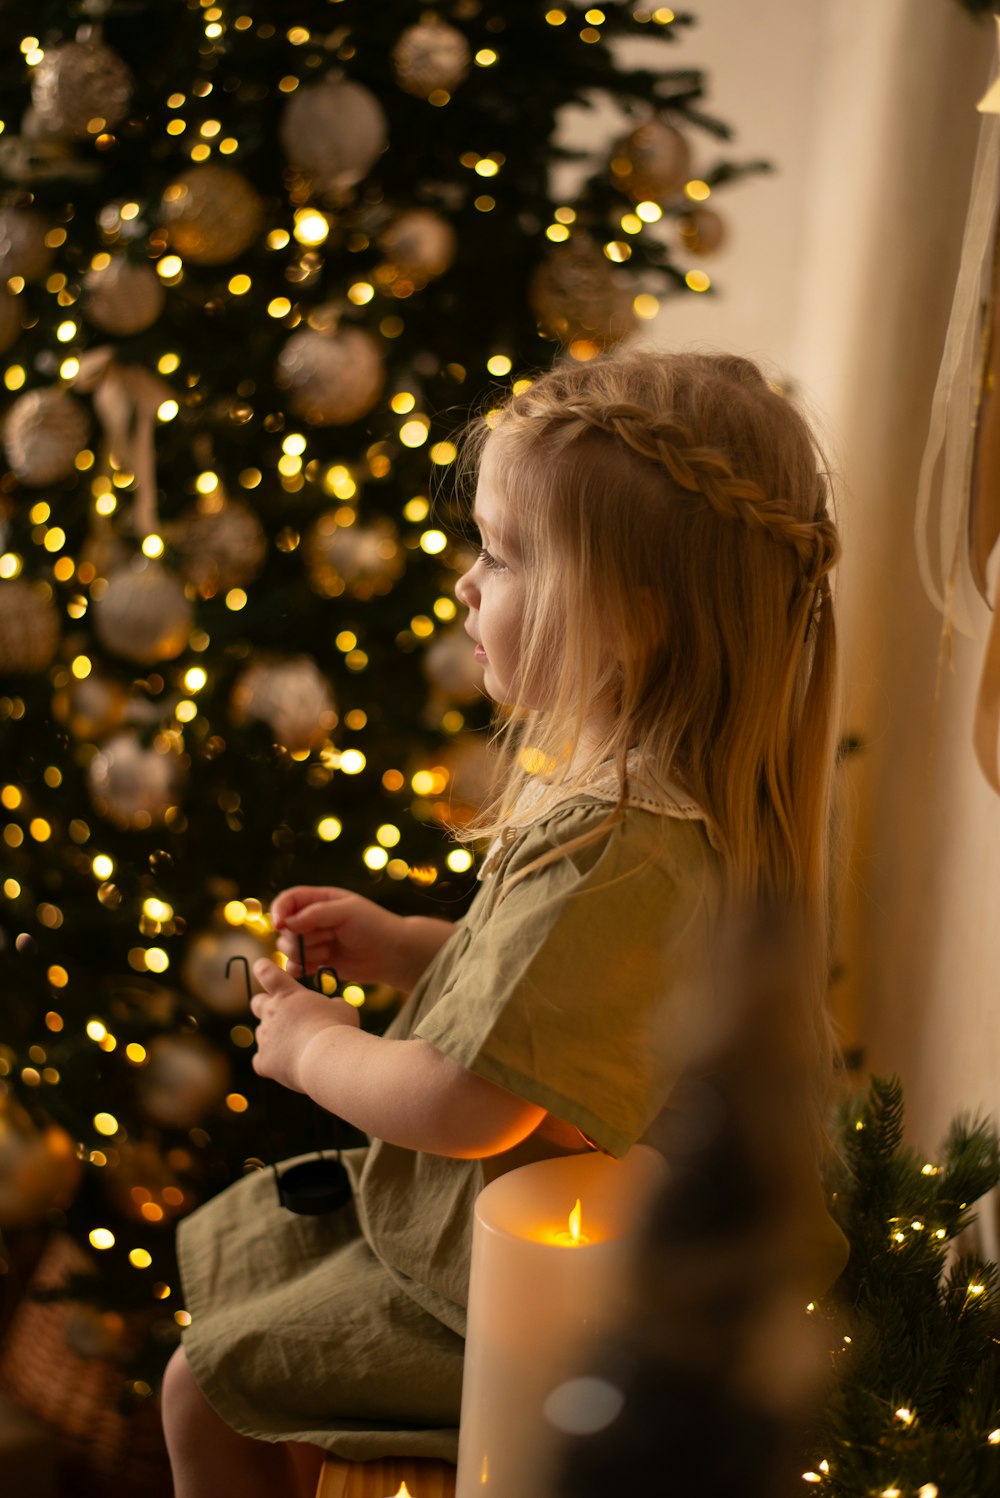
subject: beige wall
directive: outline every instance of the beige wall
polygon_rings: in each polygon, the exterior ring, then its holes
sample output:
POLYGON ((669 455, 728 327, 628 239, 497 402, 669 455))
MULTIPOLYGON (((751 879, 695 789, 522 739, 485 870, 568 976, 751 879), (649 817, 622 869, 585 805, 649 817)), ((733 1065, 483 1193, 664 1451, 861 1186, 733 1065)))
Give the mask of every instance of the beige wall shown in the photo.
MULTIPOLYGON (((838 0, 833 6, 816 0, 701 0, 699 27, 684 33, 670 64, 705 66, 713 88, 707 104, 738 126, 737 152, 772 157, 780 171, 719 194, 716 205, 733 226, 729 247, 709 266, 722 294, 668 303, 643 341, 731 348, 762 359, 797 387, 819 421, 841 479, 840 513, 846 548, 839 597, 847 693, 846 727, 864 734, 866 749, 845 774, 854 847, 841 942, 848 969, 836 998, 851 1035, 864 1043, 868 1068, 901 1073, 907 1090, 910 1134, 932 1148, 956 1109, 979 1105, 1000 1116, 1000 803, 982 781, 970 747, 971 711, 981 647, 961 639, 936 712, 934 700, 940 621, 919 587, 912 539, 915 485, 955 278, 979 118, 974 107, 986 84, 995 47, 993 20, 976 25, 953 0, 838 0)), ((596 136, 607 120, 573 120, 574 144, 582 127, 596 136)))

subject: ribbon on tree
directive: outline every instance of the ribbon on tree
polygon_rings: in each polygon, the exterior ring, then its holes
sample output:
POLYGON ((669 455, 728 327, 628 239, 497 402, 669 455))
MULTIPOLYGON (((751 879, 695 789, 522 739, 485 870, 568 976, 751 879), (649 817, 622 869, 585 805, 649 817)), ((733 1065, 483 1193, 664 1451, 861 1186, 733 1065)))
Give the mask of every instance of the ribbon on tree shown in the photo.
POLYGON ((158 529, 155 444, 154 434, 157 411, 163 402, 173 397, 173 391, 164 381, 143 366, 118 363, 114 346, 106 345, 88 351, 80 357, 80 370, 72 382, 75 389, 91 395, 94 408, 104 430, 109 455, 114 464, 134 475, 136 487, 134 514, 136 532, 142 539, 158 529))
POLYGON ((915 532, 918 567, 925 592, 944 617, 938 679, 955 630, 975 638, 975 596, 979 595, 993 612, 975 707, 973 743, 978 763, 990 785, 1000 795, 1000 597, 991 598, 986 570, 1000 534, 1000 187, 1000 73, 978 106, 983 115, 959 271, 918 484, 915 532))

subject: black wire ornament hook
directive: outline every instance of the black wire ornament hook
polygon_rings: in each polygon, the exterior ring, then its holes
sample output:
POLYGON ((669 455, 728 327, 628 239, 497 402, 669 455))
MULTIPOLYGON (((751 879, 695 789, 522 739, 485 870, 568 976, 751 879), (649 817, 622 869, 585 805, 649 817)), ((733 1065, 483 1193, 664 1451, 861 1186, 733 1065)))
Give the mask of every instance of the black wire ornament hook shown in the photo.
MULTIPOLYGON (((280 1205, 299 1215, 320 1215, 337 1210, 351 1200, 352 1190, 347 1170, 342 1161, 339 1143, 335 1145, 335 1158, 325 1157, 321 1142, 321 1125, 324 1117, 332 1119, 336 1127, 336 1117, 314 1104, 314 1121, 316 1137, 316 1157, 287 1167, 279 1173, 277 1164, 273 1162, 274 1148, 268 1124, 263 1076, 255 1072, 257 1097, 280 1205)), ((324 974, 332 978, 334 986, 333 997, 339 987, 339 977, 332 967, 322 966, 312 975, 306 975, 304 939, 298 938, 302 976, 298 981, 305 987, 322 994, 324 974)), ((249 960, 244 954, 236 954, 226 962, 226 976, 228 980, 234 963, 243 965, 248 1004, 253 996, 249 960)))

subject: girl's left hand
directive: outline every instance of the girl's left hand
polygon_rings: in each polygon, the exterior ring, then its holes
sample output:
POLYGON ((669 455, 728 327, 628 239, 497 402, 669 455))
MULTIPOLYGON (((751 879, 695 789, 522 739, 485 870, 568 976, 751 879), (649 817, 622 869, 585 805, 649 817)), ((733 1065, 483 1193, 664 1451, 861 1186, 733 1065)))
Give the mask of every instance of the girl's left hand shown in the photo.
POLYGON ((306 1091, 299 1079, 299 1065, 308 1044, 318 1033, 330 1028, 359 1028, 360 1021, 356 1009, 339 997, 327 997, 303 987, 269 959, 259 959, 253 966, 254 975, 263 990, 253 995, 250 1008, 259 1021, 256 1031, 257 1049, 252 1059, 253 1068, 258 1074, 274 1079, 289 1089, 301 1092, 306 1091))

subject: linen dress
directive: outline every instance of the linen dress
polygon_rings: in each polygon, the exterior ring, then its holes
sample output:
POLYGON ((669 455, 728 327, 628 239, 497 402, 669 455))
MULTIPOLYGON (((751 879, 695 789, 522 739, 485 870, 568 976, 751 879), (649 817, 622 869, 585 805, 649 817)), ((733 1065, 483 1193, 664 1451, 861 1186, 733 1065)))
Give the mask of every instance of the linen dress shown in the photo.
POLYGON ((482 864, 480 890, 386 1032, 394 1038, 420 1037, 471 1071, 548 1110, 541 1127, 513 1150, 485 1160, 459 1160, 415 1152, 379 1141, 345 1155, 354 1190, 353 1203, 328 1217, 299 1217, 278 1205, 271 1171, 261 1171, 238 1182, 181 1223, 178 1244, 185 1303, 192 1319, 183 1341, 194 1376, 210 1404, 235 1430, 260 1439, 309 1441, 351 1461, 393 1455, 456 1458, 473 1211, 476 1196, 489 1179, 532 1160, 596 1148, 618 1157, 648 1134, 690 1056, 703 1044, 712 1002, 705 975, 712 918, 719 887, 719 861, 699 810, 681 797, 633 793, 617 826, 510 887, 511 876, 536 858, 605 822, 617 791, 605 779, 573 793, 541 820, 506 830, 482 864))

